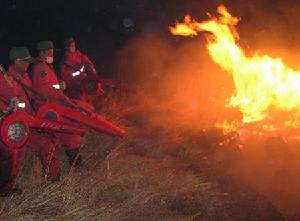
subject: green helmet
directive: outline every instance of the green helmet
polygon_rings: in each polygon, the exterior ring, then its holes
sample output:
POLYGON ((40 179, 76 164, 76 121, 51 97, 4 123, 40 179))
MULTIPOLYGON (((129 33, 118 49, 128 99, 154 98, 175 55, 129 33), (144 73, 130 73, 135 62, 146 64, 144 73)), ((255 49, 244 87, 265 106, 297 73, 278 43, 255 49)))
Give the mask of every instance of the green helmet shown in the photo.
POLYGON ((9 57, 10 61, 23 60, 25 60, 29 62, 30 63, 34 62, 34 60, 31 56, 29 50, 25 47, 13 47, 9 52, 9 57))
POLYGON ((38 51, 45 51, 50 49, 54 49, 54 45, 52 41, 41 41, 39 42, 38 42, 36 47, 38 51))

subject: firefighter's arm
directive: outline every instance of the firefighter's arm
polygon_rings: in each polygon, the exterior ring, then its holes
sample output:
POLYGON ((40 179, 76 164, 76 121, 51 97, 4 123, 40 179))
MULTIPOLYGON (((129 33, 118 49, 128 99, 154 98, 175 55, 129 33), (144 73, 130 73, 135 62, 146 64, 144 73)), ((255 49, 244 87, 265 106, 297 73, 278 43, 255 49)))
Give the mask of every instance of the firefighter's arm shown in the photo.
POLYGON ((7 100, 7 101, 14 95, 13 80, 9 81, 4 74, 0 73, 0 95, 2 98, 7 100))
POLYGON ((75 87, 79 87, 81 83, 82 77, 81 75, 75 76, 71 75, 74 73, 74 70, 72 70, 69 68, 63 62, 60 67, 60 73, 62 80, 66 82, 67 86, 75 87))
POLYGON ((86 70, 91 73, 94 74, 96 74, 97 73, 93 63, 91 61, 86 55, 81 53, 81 57, 82 61, 86 67, 86 70))

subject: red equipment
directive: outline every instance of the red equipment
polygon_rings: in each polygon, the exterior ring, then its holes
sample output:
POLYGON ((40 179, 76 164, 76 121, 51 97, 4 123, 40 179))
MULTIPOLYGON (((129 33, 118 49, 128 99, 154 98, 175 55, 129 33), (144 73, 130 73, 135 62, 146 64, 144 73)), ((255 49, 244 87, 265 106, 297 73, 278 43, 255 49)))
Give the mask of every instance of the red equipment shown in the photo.
POLYGON ((3 143, 9 147, 14 149, 18 149, 23 147, 26 143, 30 135, 30 129, 38 129, 46 132, 67 133, 77 134, 82 135, 84 132, 84 130, 77 126, 61 122, 51 120, 44 118, 37 117, 33 117, 29 115, 23 111, 18 111, 7 115, 3 117, 0 123, 0 138, 3 143))
POLYGON ((82 88, 85 93, 89 95, 99 95, 103 92, 101 86, 101 78, 99 76, 95 75, 87 75, 82 81, 82 88))
POLYGON ((88 127, 100 132, 113 136, 124 137, 126 131, 116 126, 107 120, 103 117, 94 113, 87 111, 82 112, 82 111, 74 109, 58 103, 46 102, 41 106, 37 112, 37 117, 46 117, 50 119, 59 120, 57 121, 62 121, 62 119, 67 119, 82 126, 88 127))

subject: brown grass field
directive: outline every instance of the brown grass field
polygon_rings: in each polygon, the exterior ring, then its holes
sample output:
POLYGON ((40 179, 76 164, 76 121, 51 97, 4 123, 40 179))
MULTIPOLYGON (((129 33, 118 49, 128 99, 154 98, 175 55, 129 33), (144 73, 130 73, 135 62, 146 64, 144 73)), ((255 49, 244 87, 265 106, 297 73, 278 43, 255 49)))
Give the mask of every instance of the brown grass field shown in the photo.
POLYGON ((222 137, 220 132, 212 129, 208 131, 196 130, 186 130, 178 127, 149 124, 147 120, 152 113, 137 111, 124 102, 124 99, 111 98, 104 101, 102 112, 115 122, 127 129, 127 135, 124 141, 89 131, 86 137, 81 151, 84 159, 83 167, 79 169, 70 168, 62 152, 60 153, 62 164, 63 173, 60 181, 55 183, 45 183, 39 160, 30 153, 17 183, 23 190, 23 195, 15 195, 8 199, 2 199, 0 203, 0 217, 2 221, 11 220, 27 221, 32 220, 60 220, 65 221, 78 220, 109 220, 114 221, 125 220, 132 221, 153 220, 220 221, 224 220, 229 221, 266 220, 279 221, 285 219, 278 209, 263 196, 245 186, 239 179, 235 179, 226 173, 226 169, 231 167, 231 158, 240 155, 232 151, 218 151, 216 145, 222 137))

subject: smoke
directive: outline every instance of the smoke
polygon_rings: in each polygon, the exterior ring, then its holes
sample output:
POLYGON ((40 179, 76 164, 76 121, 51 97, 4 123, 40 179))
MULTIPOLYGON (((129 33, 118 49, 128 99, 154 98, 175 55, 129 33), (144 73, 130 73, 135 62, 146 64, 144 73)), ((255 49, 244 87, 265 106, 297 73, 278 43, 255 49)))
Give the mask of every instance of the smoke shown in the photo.
MULTIPOLYGON (((162 7, 159 12, 154 13, 160 18, 154 16, 145 26, 144 32, 140 36, 130 40, 117 54, 114 72, 132 88, 135 87, 146 110, 158 110, 162 115, 156 115, 150 119, 163 124, 173 122, 194 126, 208 127, 214 125, 219 120, 228 120, 241 117, 238 113, 225 107, 228 100, 234 92, 233 82, 230 75, 221 71, 217 65, 213 63, 206 49, 206 41, 204 35, 196 38, 183 38, 172 36, 168 33, 168 26, 174 24, 176 19, 180 19, 191 10, 191 16, 201 20, 208 19, 204 12, 209 11, 215 15, 217 1, 208 2, 190 1, 176 4, 176 0, 171 5, 167 0, 163 2, 169 7, 162 7), (168 17, 175 18, 171 22, 168 17), (199 14, 195 11, 199 7, 199 14), (165 8, 166 12, 162 13, 165 8)), ((280 1, 274 1, 271 9, 268 1, 257 1, 245 4, 245 0, 234 4, 231 0, 224 3, 233 15, 242 18, 237 28, 241 38, 240 44, 248 55, 252 55, 256 53, 269 55, 275 57, 280 57, 292 67, 297 68, 300 57, 297 53, 300 43, 297 37, 299 35, 297 30, 293 31, 297 25, 297 20, 291 17, 297 17, 296 13, 300 6, 293 3, 284 3, 280 1)))
MULTIPOLYGON (((146 32, 130 41, 116 54, 115 71, 119 78, 126 82, 131 88, 135 88, 135 96, 138 101, 136 106, 140 112, 144 112, 149 124, 150 123, 172 127, 176 125, 200 128, 213 127, 218 120, 231 119, 242 117, 235 110, 231 110, 225 107, 228 100, 234 92, 234 86, 231 76, 220 69, 212 60, 207 52, 205 36, 201 36, 194 38, 183 38, 171 36, 162 32, 152 33, 146 32)), ((300 52, 300 32, 299 28, 300 21, 298 1, 272 1, 271 6, 268 0, 256 1, 244 1, 225 1, 225 4, 233 15, 242 18, 237 28, 240 35, 240 44, 247 54, 251 55, 256 53, 269 55, 273 57, 280 57, 289 65, 294 68, 299 68, 300 52)), ((287 143, 281 139, 273 138, 266 142, 261 140, 257 141, 253 140, 246 144, 243 158, 234 162, 230 172, 234 177, 238 177, 257 191, 265 195, 276 205, 288 213, 297 213, 299 208, 296 198, 300 196, 299 186, 300 182, 296 175, 300 168, 298 161, 300 154, 297 148, 298 142, 287 143)), ((169 18, 162 22, 167 33, 168 26, 176 23, 174 18, 181 19, 188 12, 198 20, 201 15, 203 20, 206 11, 215 12, 216 1, 201 1, 202 5, 197 1, 187 1, 183 3, 179 1, 170 1, 171 5, 166 8, 165 17, 169 18), (199 4, 199 15, 194 11, 198 8, 194 6, 199 4)))
POLYGON ((175 38, 171 41, 157 36, 146 37, 142 36, 129 42, 119 53, 117 57, 116 72, 123 77, 127 84, 136 89, 138 95, 145 110, 155 110, 160 113, 151 117, 151 121, 164 124, 174 122, 174 123, 189 126, 205 127, 214 125, 220 114, 220 110, 224 111, 226 102, 232 91, 233 86, 231 77, 219 69, 211 60, 206 50, 204 38, 190 39, 175 38))
POLYGON ((299 12, 300 8, 299 1, 293 1, 289 0, 285 1, 271 1, 263 0, 261 1, 252 1, 251 3, 247 2, 247 4, 237 4, 233 5, 232 10, 233 14, 241 18, 240 24, 237 26, 241 37, 241 41, 240 43, 249 54, 259 53, 260 54, 266 54, 277 58, 281 58, 289 65, 294 68, 299 68, 299 62, 300 57, 298 52, 300 48, 300 31, 297 27, 299 26, 300 22, 299 12))

